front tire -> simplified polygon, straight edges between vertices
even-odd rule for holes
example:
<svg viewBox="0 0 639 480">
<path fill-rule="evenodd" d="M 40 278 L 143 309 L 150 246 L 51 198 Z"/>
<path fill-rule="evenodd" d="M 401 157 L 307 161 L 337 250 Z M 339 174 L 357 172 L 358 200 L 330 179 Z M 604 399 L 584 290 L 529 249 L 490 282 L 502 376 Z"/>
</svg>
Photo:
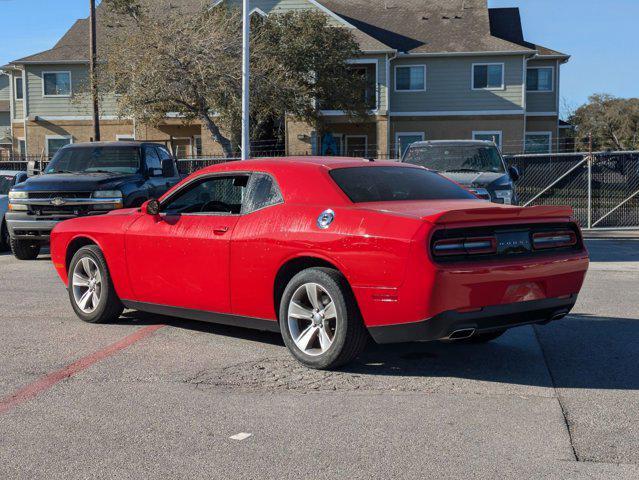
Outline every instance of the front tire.
<svg viewBox="0 0 639 480">
<path fill-rule="evenodd" d="M 123 312 L 124 307 L 115 291 L 105 258 L 101 250 L 96 245 L 90 245 L 82 248 L 74 255 L 69 267 L 69 285 L 68 290 L 71 304 L 76 314 L 82 321 L 95 324 L 112 322 L 118 319 Z"/>
<path fill-rule="evenodd" d="M 41 246 L 39 242 L 30 240 L 19 240 L 11 238 L 10 241 L 10 247 L 13 254 L 18 260 L 36 260 L 41 250 Z"/>
<path fill-rule="evenodd" d="M 280 304 L 280 327 L 284 341 L 293 356 L 301 363 L 307 367 L 320 370 L 337 368 L 354 360 L 365 348 L 368 338 L 368 333 L 364 325 L 353 295 L 344 277 L 336 270 L 325 268 L 311 268 L 298 273 L 287 285 Z"/>
<path fill-rule="evenodd" d="M 7 226 L 5 221 L 3 220 L 0 226 L 0 252 L 4 252 L 10 249 L 10 237 Z"/>
</svg>

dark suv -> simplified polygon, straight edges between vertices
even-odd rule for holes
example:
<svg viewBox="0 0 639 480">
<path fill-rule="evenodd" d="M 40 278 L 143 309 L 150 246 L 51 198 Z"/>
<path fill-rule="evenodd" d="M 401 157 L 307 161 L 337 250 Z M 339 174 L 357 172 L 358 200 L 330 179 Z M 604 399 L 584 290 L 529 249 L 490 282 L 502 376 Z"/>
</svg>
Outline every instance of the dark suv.
<svg viewBox="0 0 639 480">
<path fill-rule="evenodd" d="M 411 144 L 405 153 L 401 162 L 422 166 L 435 171 L 463 186 L 479 197 L 497 203 L 518 205 L 518 200 L 515 187 L 515 183 L 520 177 L 519 171 L 514 167 L 507 168 L 503 158 L 495 143 L 489 141 L 461 140 L 455 141 L 442 140 L 438 141 L 424 141 Z"/>
<path fill-rule="evenodd" d="M 158 198 L 181 180 L 174 158 L 162 144 L 138 142 L 107 142 L 69 145 L 59 150 L 46 168 L 43 175 L 32 177 L 12 189 L 9 194 L 9 211 L 6 216 L 12 251 L 17 258 L 23 260 L 35 259 L 38 255 L 42 244 L 48 242 L 51 231 L 58 222 L 79 216 L 99 215 L 115 209 L 138 207 L 148 199 Z"/>
</svg>

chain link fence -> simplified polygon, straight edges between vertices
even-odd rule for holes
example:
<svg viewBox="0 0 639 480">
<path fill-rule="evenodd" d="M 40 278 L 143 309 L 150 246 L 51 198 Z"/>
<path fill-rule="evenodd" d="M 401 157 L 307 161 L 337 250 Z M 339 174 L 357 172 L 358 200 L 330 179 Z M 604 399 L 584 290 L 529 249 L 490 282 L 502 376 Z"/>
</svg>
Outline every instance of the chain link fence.
<svg viewBox="0 0 639 480">
<path fill-rule="evenodd" d="M 639 152 L 598 152 L 596 153 L 581 153 L 538 155 L 516 155 L 505 158 L 509 164 L 518 168 L 522 176 L 517 185 L 519 198 L 522 205 L 569 205 L 574 208 L 576 218 L 584 228 L 639 228 Z"/>
<path fill-rule="evenodd" d="M 515 155 L 506 157 L 507 164 L 518 167 L 522 178 L 516 183 L 521 205 L 569 205 L 573 207 L 576 218 L 584 228 L 639 228 L 639 151 L 626 152 L 563 153 L 536 155 Z M 179 172 L 185 176 L 208 166 L 239 160 L 238 158 L 226 158 L 214 156 L 196 157 L 181 158 L 177 162 Z M 31 175 L 37 174 L 46 167 L 48 160 L 40 157 L 0 161 L 0 170 L 11 170 L 26 171 Z M 273 157 L 284 156 L 284 152 L 279 152 Z"/>
</svg>

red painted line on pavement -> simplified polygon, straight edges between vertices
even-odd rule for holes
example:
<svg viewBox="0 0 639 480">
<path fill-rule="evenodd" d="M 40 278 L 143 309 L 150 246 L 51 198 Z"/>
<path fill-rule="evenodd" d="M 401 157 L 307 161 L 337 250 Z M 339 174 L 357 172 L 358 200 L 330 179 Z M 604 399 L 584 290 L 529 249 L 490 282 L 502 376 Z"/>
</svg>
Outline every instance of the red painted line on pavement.
<svg viewBox="0 0 639 480">
<path fill-rule="evenodd" d="M 0 414 L 5 413 L 15 407 L 32 399 L 51 388 L 56 384 L 88 368 L 94 364 L 107 358 L 129 347 L 139 341 L 151 335 L 166 325 L 152 325 L 141 329 L 117 342 L 85 357 L 24 387 L 4 399 L 0 400 Z"/>
</svg>

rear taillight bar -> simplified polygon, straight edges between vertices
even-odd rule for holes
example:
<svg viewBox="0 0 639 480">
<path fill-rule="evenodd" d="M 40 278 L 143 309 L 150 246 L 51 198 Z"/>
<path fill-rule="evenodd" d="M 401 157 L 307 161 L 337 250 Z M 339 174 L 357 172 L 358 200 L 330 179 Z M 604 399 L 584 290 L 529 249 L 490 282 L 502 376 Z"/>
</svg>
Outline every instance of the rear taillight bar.
<svg viewBox="0 0 639 480">
<path fill-rule="evenodd" d="M 444 239 L 434 242 L 433 249 L 434 256 L 474 255 L 485 254 L 492 254 L 497 253 L 497 242 L 495 237 L 471 237 L 467 238 Z"/>
<path fill-rule="evenodd" d="M 577 235 L 572 231 L 556 231 L 554 232 L 542 232 L 533 234 L 533 248 L 536 250 L 540 250 L 558 248 L 575 246 L 577 243 Z"/>
</svg>

